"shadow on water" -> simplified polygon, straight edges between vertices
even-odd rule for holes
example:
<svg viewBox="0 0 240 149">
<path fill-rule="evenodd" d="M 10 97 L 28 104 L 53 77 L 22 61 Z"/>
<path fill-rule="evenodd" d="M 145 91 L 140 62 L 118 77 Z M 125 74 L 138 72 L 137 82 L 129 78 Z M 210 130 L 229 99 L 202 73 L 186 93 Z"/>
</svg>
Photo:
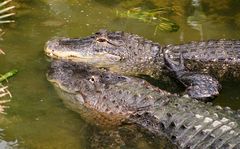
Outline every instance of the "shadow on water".
<svg viewBox="0 0 240 149">
<path fill-rule="evenodd" d="M 146 38 L 162 44 L 172 44 L 188 42 L 194 40 L 203 40 L 224 38 L 231 39 L 239 39 L 240 33 L 235 30 L 240 30 L 240 24 L 239 20 L 240 16 L 239 9 L 239 5 L 230 8 L 231 5 L 226 0 L 220 1 L 212 1 L 202 0 L 202 5 L 200 10 L 186 12 L 192 3 L 188 0 L 181 2 L 176 0 L 172 1 L 173 5 L 178 7 L 184 12 L 182 16 L 172 16 L 180 26 L 180 30 L 172 33 L 166 32 L 160 32 L 154 36 L 154 32 L 155 28 L 151 25 L 132 19 L 117 19 L 115 11 L 116 8 L 122 9 L 123 6 L 127 6 L 126 8 L 138 6 L 147 2 L 149 8 L 169 5 L 169 0 L 152 0 L 136 2 L 137 1 L 123 1 L 117 0 L 113 1 L 87 0 L 64 0 L 60 1 L 54 0 L 31 0 L 25 1 L 21 0 L 17 6 L 19 12 L 15 18 L 16 23 L 4 28 L 6 32 L 0 46 L 5 52 L 6 56 L 0 58 L 0 72 L 6 72 L 11 68 L 17 68 L 19 71 L 18 75 L 9 81 L 8 85 L 13 97 L 9 105 L 6 116 L 7 122 L 0 123 L 0 127 L 4 130 L 4 134 L 0 139 L 0 149 L 2 144 L 8 144 L 6 140 L 9 140 L 9 145 L 16 140 L 19 148 L 49 149 L 56 148 L 86 148 L 89 144 L 89 138 L 92 134 L 93 129 L 77 114 L 66 108 L 56 93 L 52 86 L 46 79 L 45 74 L 49 65 L 43 53 L 43 48 L 46 41 L 53 37 L 59 36 L 76 37 L 82 37 L 90 34 L 102 28 L 113 30 L 121 30 L 138 34 Z M 221 105 L 229 106 L 235 109 L 240 108 L 239 82 L 224 82 L 222 94 L 214 102 Z M 152 146 L 140 141 L 136 148 L 159 148 L 158 142 L 153 142 Z M 218 12 L 222 10 L 229 12 L 230 16 L 226 16 Z M 146 79 L 156 84 L 156 80 L 152 79 Z M 168 87 L 168 85 L 160 85 L 160 87 Z M 198 12 L 203 11 L 197 14 L 193 12 Z M 193 6 L 192 9 L 197 9 Z"/>
</svg>

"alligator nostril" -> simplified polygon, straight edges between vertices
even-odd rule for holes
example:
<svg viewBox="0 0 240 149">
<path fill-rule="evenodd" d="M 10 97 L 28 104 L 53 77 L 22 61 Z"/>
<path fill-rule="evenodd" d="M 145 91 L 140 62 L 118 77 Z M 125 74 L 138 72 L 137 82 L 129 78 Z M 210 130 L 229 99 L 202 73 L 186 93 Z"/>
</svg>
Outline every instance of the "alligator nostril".
<svg viewBox="0 0 240 149">
<path fill-rule="evenodd" d="M 95 79 L 93 75 L 89 80 L 92 84 L 93 83 L 95 82 Z"/>
<path fill-rule="evenodd" d="M 99 42 L 107 42 L 107 39 L 105 38 L 97 38 L 96 40 Z"/>
</svg>

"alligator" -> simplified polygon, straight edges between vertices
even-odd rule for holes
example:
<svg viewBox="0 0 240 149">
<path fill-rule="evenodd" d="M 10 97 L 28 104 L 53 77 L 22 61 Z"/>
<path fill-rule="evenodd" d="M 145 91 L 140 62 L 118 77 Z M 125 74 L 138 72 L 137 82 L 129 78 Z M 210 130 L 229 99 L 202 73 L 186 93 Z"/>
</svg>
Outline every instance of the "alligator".
<svg viewBox="0 0 240 149">
<path fill-rule="evenodd" d="M 183 57 L 186 68 L 180 70 L 178 69 L 174 69 L 176 79 L 186 87 L 186 92 L 190 97 L 205 101 L 209 101 L 218 95 L 221 88 L 221 86 L 218 81 L 227 78 L 233 78 L 240 79 L 240 41 L 234 40 L 216 40 L 195 42 L 179 45 L 170 45 L 162 46 L 159 44 L 143 38 L 137 35 L 132 34 L 119 31 L 114 32 L 110 32 L 106 30 L 100 30 L 100 31 L 90 36 L 81 39 L 77 38 L 59 38 L 47 41 L 45 48 L 45 53 L 51 57 L 61 59 L 69 59 L 73 61 L 88 63 L 98 67 L 103 67 L 115 72 L 116 72 L 126 75 L 134 75 L 132 76 L 147 75 L 163 81 L 161 82 L 170 82 L 169 74 L 164 67 L 170 63 L 174 64 L 175 62 L 171 60 L 180 61 L 179 57 Z M 167 86 L 177 86 L 167 83 Z M 169 59 L 164 58 L 167 53 Z M 177 75 L 176 74 L 180 74 L 179 71 L 181 72 L 181 76 Z M 173 70 L 173 66 L 169 69 Z"/>
<path fill-rule="evenodd" d="M 181 149 L 203 149 L 214 148 L 218 149 L 223 148 L 240 149 L 240 111 L 234 111 L 227 107 L 223 108 L 219 106 L 214 106 L 210 103 L 206 103 L 185 97 L 181 97 L 158 88 L 154 86 L 142 79 L 115 73 L 108 70 L 94 67 L 85 63 L 57 60 L 52 62 L 47 74 L 47 79 L 54 85 L 67 107 L 74 111 L 79 113 L 86 121 L 94 123 L 100 126 L 120 126 L 126 124 L 133 124 L 138 126 L 153 134 L 161 136 L 166 136 L 172 143 L 177 145 Z"/>
<path fill-rule="evenodd" d="M 54 58 L 69 59 L 75 61 L 93 64 L 98 67 L 104 67 L 110 69 L 111 71 L 120 73 L 126 75 L 131 75 L 135 76 L 141 74 L 148 75 L 156 78 L 160 78 L 164 72 L 163 65 L 165 67 L 163 53 L 167 53 L 171 59 L 179 61 L 180 54 L 182 54 L 185 61 L 185 64 L 188 69 L 193 71 L 202 72 L 213 75 L 219 80 L 226 79 L 240 79 L 240 40 L 218 40 L 200 41 L 198 42 L 194 41 L 189 43 L 177 45 L 160 45 L 137 35 L 120 31 L 112 32 L 105 30 L 100 30 L 99 32 L 84 38 L 56 38 L 48 41 L 45 46 L 45 53 L 49 56 Z"/>
</svg>

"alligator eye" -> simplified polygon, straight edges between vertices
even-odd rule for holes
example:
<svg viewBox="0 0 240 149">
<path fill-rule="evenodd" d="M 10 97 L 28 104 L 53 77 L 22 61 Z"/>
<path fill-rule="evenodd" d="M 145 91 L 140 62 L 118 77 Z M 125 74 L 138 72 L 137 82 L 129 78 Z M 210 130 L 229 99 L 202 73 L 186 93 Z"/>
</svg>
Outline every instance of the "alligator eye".
<svg viewBox="0 0 240 149">
<path fill-rule="evenodd" d="M 109 41 L 105 38 L 97 38 L 96 40 L 99 42 L 106 42 Z"/>
<path fill-rule="evenodd" d="M 95 81 L 95 78 L 93 76 L 88 80 L 92 83 L 96 82 Z"/>
</svg>

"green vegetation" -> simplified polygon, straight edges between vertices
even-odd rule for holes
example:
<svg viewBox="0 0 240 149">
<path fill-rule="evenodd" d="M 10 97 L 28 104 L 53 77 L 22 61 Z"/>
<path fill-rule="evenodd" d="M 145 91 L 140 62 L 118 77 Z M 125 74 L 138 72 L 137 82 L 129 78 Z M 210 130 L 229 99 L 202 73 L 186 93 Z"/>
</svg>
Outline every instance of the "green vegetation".
<svg viewBox="0 0 240 149">
<path fill-rule="evenodd" d="M 122 12 L 117 10 L 116 12 L 117 16 L 124 18 L 128 18 L 135 19 L 151 24 L 155 26 L 155 31 L 154 35 L 159 30 L 163 31 L 174 32 L 178 31 L 179 27 L 174 21 L 163 16 L 170 13 L 176 12 L 174 8 L 168 7 L 164 7 L 166 8 L 161 8 L 148 10 L 144 10 L 140 8 L 134 8 L 126 11 L 122 11 Z"/>
<path fill-rule="evenodd" d="M 0 98 L 5 96 L 8 95 L 11 97 L 12 97 L 12 96 L 8 89 L 8 86 L 1 85 L 3 84 L 1 82 L 5 80 L 6 80 L 11 77 L 17 73 L 17 70 L 15 69 L 13 70 L 12 70 L 8 72 L 1 76 L 0 77 Z M 4 109 L 8 107 L 2 104 L 4 104 L 10 101 L 11 100 L 0 100 L 0 113 L 1 113 L 5 114 Z M 0 54 L 6 54 L 1 50 L 0 50 Z"/>
<path fill-rule="evenodd" d="M 13 0 L 7 0 L 0 2 L 0 24 L 2 24 L 11 23 L 15 21 L 10 19 L 9 20 L 5 20 L 5 19 L 10 17 L 16 14 L 12 12 L 11 11 L 16 7 L 14 6 L 8 6 L 8 4 Z M 8 79 L 10 77 L 16 74 L 17 72 L 17 70 L 12 70 L 1 76 L 0 77 L 0 97 L 2 97 L 6 95 L 9 95 L 11 98 L 11 95 L 9 91 L 7 89 L 8 87 L 7 86 L 3 86 L 1 82 Z M 0 35 L 1 37 L 4 33 L 2 29 L 0 29 Z M 5 56 L 5 53 L 0 48 L 0 54 L 4 54 Z M 0 103 L 1 105 L 1 101 Z M 1 109 L 0 111 L 1 113 Z"/>
<path fill-rule="evenodd" d="M 12 70 L 6 73 L 0 77 L 0 82 L 1 82 L 8 79 L 9 78 L 15 75 L 18 71 L 15 69 Z"/>
<path fill-rule="evenodd" d="M 8 72 L 3 75 L 0 76 L 0 98 L 4 96 L 9 95 L 11 97 L 12 97 L 9 91 L 8 90 L 8 86 L 3 86 L 2 83 L 5 79 L 6 80 L 11 77 L 15 75 L 18 71 L 19 70 L 14 69 Z M 0 54 L 5 54 L 1 49 L 0 50 Z M 0 106 L 0 114 L 1 112 L 1 104 Z M 3 101 L 0 101 L 0 105 L 2 102 Z"/>
<path fill-rule="evenodd" d="M 9 18 L 14 15 L 15 15 L 15 13 L 11 11 L 16 7 L 14 6 L 8 6 L 9 4 L 12 0 L 6 0 L 1 2 L 0 3 L 0 24 L 6 24 L 14 22 L 15 21 L 11 19 L 7 19 Z M 5 96 L 8 95 L 11 97 L 13 97 L 12 96 L 8 89 L 8 86 L 4 86 L 1 82 L 8 79 L 10 77 L 16 74 L 17 72 L 17 70 L 12 70 L 1 76 L 0 77 L 0 98 Z M 0 103 L 0 113 L 4 113 L 4 109 L 8 107 L 3 105 L 4 104 L 10 101 L 11 100 L 1 100 Z M 1 28 L 0 30 L 0 38 L 5 33 Z M 4 54 L 5 56 L 5 54 L 0 48 L 0 54 Z"/>
</svg>

